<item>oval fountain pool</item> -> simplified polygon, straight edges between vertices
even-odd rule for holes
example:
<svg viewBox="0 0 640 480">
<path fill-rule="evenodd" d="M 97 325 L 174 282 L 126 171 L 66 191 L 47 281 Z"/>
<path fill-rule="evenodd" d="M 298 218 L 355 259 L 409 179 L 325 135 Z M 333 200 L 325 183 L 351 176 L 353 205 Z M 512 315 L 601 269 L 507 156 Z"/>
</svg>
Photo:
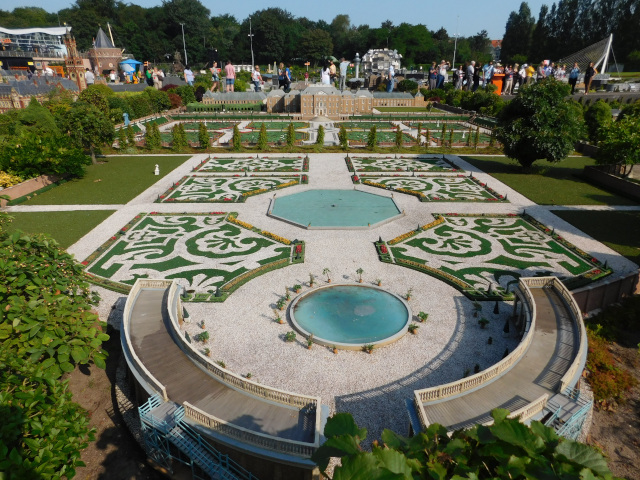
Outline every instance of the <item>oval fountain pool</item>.
<svg viewBox="0 0 640 480">
<path fill-rule="evenodd" d="M 366 344 L 381 346 L 393 342 L 406 333 L 411 317 L 410 309 L 407 303 L 401 298 L 380 288 L 367 286 L 348 284 L 323 286 L 297 297 L 291 304 L 290 315 L 294 327 L 307 337 L 312 334 L 314 342 L 328 346 L 334 346 L 344 349 L 359 349 Z"/>
</svg>

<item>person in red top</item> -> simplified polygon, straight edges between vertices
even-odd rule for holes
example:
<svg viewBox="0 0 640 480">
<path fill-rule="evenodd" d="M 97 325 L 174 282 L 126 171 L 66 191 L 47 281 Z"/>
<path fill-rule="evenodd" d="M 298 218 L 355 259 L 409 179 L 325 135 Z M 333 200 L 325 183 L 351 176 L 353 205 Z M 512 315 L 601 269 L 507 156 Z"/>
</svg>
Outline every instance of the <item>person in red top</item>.
<svg viewBox="0 0 640 480">
<path fill-rule="evenodd" d="M 226 81 L 226 92 L 234 92 L 234 85 L 236 76 L 235 73 L 235 69 L 232 64 L 230 60 L 228 60 L 225 67 Z"/>
</svg>

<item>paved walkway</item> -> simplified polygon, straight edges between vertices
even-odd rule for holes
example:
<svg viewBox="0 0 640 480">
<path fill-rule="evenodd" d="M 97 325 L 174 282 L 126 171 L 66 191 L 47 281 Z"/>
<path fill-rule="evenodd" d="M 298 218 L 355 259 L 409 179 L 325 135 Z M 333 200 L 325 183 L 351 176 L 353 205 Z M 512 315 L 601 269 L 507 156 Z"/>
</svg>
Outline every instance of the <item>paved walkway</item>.
<svg viewBox="0 0 640 480">
<path fill-rule="evenodd" d="M 533 288 L 532 292 L 537 312 L 536 325 L 532 342 L 524 356 L 506 373 L 491 383 L 479 389 L 448 400 L 424 404 L 425 412 L 431 424 L 437 422 L 452 430 L 469 427 L 477 423 L 484 423 L 491 420 L 491 410 L 498 407 L 514 411 L 532 403 L 546 393 L 550 398 L 554 396 L 560 381 L 571 365 L 577 353 L 579 342 L 579 332 L 560 296 L 553 289 Z"/>
<path fill-rule="evenodd" d="M 313 443 L 315 434 L 315 413 L 262 400 L 231 388 L 209 375 L 188 358 L 171 337 L 165 289 L 144 289 L 139 294 L 132 308 L 130 336 L 134 350 L 141 362 L 160 383 L 165 386 L 169 400 L 181 405 L 186 402 L 222 420 L 257 433 L 280 437 L 285 439 Z"/>
</svg>

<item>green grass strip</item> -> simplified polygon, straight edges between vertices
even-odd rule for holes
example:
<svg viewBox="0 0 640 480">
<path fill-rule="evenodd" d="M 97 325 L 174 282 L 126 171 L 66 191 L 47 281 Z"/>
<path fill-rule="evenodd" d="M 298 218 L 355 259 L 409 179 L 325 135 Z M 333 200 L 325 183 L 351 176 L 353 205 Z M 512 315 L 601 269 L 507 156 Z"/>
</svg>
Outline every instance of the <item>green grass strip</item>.
<svg viewBox="0 0 640 480">
<path fill-rule="evenodd" d="M 71 180 L 39 195 L 33 196 L 24 204 L 29 205 L 54 205 L 123 204 L 128 202 L 143 192 L 177 167 L 184 163 L 191 156 L 126 156 L 124 157 L 111 157 L 100 159 L 101 164 L 88 166 L 86 174 L 83 178 Z M 154 170 L 156 163 L 161 171 L 159 176 L 154 175 Z"/>
</svg>

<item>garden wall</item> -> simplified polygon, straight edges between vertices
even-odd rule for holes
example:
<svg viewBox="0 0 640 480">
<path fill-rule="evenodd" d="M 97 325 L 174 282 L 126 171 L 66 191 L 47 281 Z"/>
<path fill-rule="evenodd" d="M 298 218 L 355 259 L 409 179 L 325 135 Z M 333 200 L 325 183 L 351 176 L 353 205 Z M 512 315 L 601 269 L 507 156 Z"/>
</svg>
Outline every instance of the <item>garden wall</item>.
<svg viewBox="0 0 640 480">
<path fill-rule="evenodd" d="M 605 280 L 594 286 L 588 286 L 571 291 L 572 294 L 582 312 L 588 312 L 599 309 L 620 301 L 624 298 L 640 292 L 638 292 L 639 284 L 639 272 L 638 271 L 622 278 L 616 278 L 609 280 Z"/>
<path fill-rule="evenodd" d="M 590 182 L 603 186 L 615 192 L 638 201 L 640 201 L 640 184 L 635 183 L 619 177 L 612 173 L 620 167 L 615 166 L 588 166 L 583 168 L 583 177 Z M 640 170 L 640 164 L 633 167 L 639 167 Z M 634 170 L 636 176 L 637 174 Z"/>
<path fill-rule="evenodd" d="M 55 182 L 59 181 L 63 177 L 50 175 L 44 175 L 26 181 L 14 186 L 0 190 L 0 194 L 4 195 L 8 195 L 12 200 L 32 193 Z M 5 200 L 0 200 L 0 206 L 5 207 L 8 202 Z"/>
</svg>

